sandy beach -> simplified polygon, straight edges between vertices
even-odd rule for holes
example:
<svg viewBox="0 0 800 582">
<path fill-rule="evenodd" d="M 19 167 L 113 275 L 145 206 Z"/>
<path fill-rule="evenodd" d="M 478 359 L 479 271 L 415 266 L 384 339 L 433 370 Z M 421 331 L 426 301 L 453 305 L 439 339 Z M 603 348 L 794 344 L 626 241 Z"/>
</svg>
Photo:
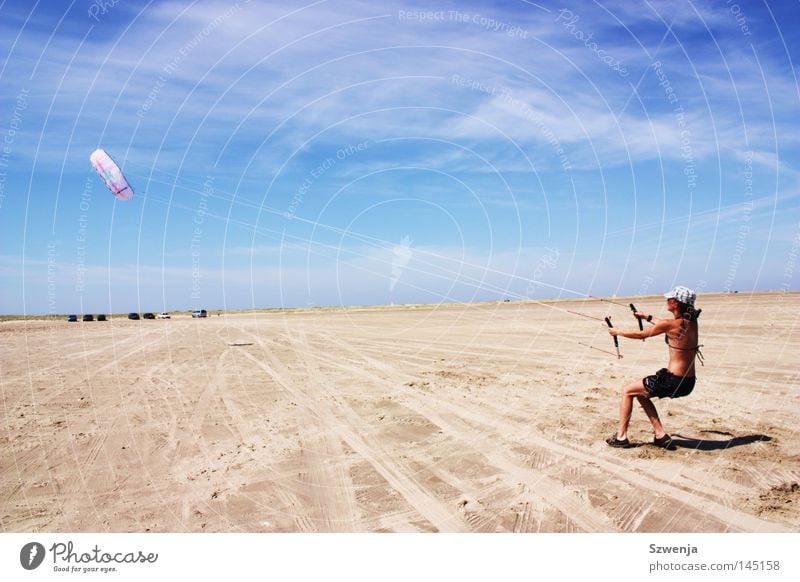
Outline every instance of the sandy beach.
<svg viewBox="0 0 800 582">
<path fill-rule="evenodd" d="M 620 386 L 664 367 L 668 354 L 661 337 L 644 342 L 621 339 L 622 360 L 617 360 L 605 324 L 567 312 L 612 318 L 619 327 L 635 328 L 627 302 L 656 315 L 667 316 L 661 296 L 616 299 L 622 306 L 598 300 L 322 310 L 229 314 L 196 320 L 184 315 L 167 320 L 87 322 L 21 321 L 0 323 L 0 447 L 0 530 L 7 532 L 800 532 L 800 371 L 798 364 L 800 293 L 701 294 L 698 300 L 705 367 L 698 367 L 698 385 L 688 398 L 655 401 L 665 426 L 680 445 L 674 452 L 653 447 L 650 424 L 636 404 L 629 434 L 638 447 L 618 451 L 603 443 L 615 430 Z"/>
</svg>

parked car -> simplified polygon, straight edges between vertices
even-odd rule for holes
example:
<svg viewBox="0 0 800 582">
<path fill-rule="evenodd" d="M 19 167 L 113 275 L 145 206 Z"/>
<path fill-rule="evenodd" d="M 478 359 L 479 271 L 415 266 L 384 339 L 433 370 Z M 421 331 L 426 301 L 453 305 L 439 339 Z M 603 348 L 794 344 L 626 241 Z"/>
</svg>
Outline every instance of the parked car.
<svg viewBox="0 0 800 582">
<path fill-rule="evenodd" d="M 192 313 L 192 317 L 195 318 L 206 318 L 208 315 L 206 309 L 201 309 L 203 310 L 194 310 Z"/>
<path fill-rule="evenodd" d="M 84 314 L 82 318 L 83 321 L 85 322 L 89 322 L 94 321 L 93 315 L 91 314 Z"/>
<path fill-rule="evenodd" d="M 161 313 L 160 313 L 155 317 L 158 319 L 169 319 L 171 318 L 169 313 L 163 312 Z"/>
<path fill-rule="evenodd" d="M 128 315 L 128 319 L 131 320 L 139 320 L 140 318 L 138 313 L 129 313 Z"/>
<path fill-rule="evenodd" d="M 106 321 L 106 316 L 103 314 L 98 314 L 97 318 L 97 321 Z"/>
<path fill-rule="evenodd" d="M 67 321 L 70 322 L 77 322 L 77 315 L 73 315 L 68 315 L 67 317 Z"/>
<path fill-rule="evenodd" d="M 144 319 L 155 319 L 155 315 L 152 313 L 151 313 L 147 312 L 149 313 L 144 313 L 143 318 Z"/>
</svg>

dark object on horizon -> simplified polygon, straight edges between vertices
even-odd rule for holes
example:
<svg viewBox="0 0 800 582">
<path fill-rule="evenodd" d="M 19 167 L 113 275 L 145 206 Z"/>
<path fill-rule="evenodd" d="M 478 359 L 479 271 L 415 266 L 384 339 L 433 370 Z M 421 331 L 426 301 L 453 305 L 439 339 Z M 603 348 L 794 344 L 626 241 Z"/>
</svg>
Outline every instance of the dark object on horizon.
<svg viewBox="0 0 800 582">
<path fill-rule="evenodd" d="M 139 314 L 137 313 L 129 313 L 128 315 L 128 319 L 131 320 L 139 320 Z"/>
<path fill-rule="evenodd" d="M 152 313 L 151 313 L 147 312 L 149 313 L 144 313 L 143 318 L 144 319 L 155 319 L 155 315 Z"/>
<path fill-rule="evenodd" d="M 98 314 L 97 318 L 95 319 L 98 321 L 106 321 L 106 316 L 103 314 Z"/>
<path fill-rule="evenodd" d="M 67 321 L 70 322 L 77 322 L 77 315 L 68 315 L 67 317 Z"/>
<path fill-rule="evenodd" d="M 81 321 L 88 322 L 94 321 L 93 315 L 91 314 L 84 314 Z"/>
</svg>

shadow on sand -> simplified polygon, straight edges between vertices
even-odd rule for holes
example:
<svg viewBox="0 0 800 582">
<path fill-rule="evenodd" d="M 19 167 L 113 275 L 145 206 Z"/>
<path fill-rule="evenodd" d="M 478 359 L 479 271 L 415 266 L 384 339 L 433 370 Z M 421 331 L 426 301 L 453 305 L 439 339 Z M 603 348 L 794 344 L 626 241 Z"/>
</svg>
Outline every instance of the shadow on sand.
<svg viewBox="0 0 800 582">
<path fill-rule="evenodd" d="M 770 436 L 758 434 L 736 437 L 729 433 L 714 431 L 702 431 L 702 432 L 732 437 L 725 440 L 713 440 L 702 438 L 695 438 L 677 434 L 672 434 L 672 441 L 675 447 L 707 451 L 721 450 L 739 446 L 748 445 L 757 442 L 767 442 L 772 440 Z"/>
</svg>

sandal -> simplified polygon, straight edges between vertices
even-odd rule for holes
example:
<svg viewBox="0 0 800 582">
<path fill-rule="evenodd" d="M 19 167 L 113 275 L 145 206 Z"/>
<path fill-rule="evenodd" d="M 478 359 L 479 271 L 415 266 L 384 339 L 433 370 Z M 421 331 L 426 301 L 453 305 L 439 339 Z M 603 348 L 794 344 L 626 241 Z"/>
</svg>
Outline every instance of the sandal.
<svg viewBox="0 0 800 582">
<path fill-rule="evenodd" d="M 663 437 L 659 438 L 654 438 L 653 443 L 654 446 L 662 448 L 669 450 L 675 450 L 675 445 L 670 435 L 666 433 Z"/>
<path fill-rule="evenodd" d="M 627 438 L 625 439 L 619 440 L 615 434 L 610 438 L 606 439 L 606 443 L 610 446 L 616 448 L 631 448 L 631 445 Z"/>
</svg>

